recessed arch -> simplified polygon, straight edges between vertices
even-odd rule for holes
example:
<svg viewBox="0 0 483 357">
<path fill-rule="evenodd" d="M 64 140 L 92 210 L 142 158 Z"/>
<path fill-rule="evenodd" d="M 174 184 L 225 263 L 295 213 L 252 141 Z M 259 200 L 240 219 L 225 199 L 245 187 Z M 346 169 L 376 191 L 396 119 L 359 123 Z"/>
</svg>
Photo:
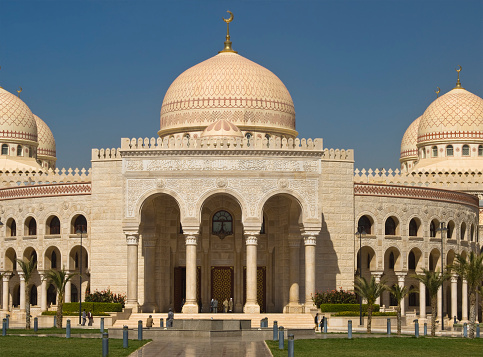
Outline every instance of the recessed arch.
<svg viewBox="0 0 483 357">
<path fill-rule="evenodd" d="M 161 189 L 162 188 L 156 188 L 158 189 L 153 189 L 146 192 L 138 198 L 137 202 L 134 206 L 134 218 L 139 225 L 142 220 L 142 216 L 143 208 L 148 201 L 149 203 L 151 199 L 165 195 L 171 197 L 175 201 L 180 213 L 180 221 L 182 222 L 187 215 L 185 207 L 180 204 L 184 201 L 177 192 L 173 190 L 165 188 Z"/>
<path fill-rule="evenodd" d="M 33 247 L 30 246 L 26 248 L 23 253 L 23 258 L 24 260 L 27 259 L 29 260 L 34 259 L 34 261 L 38 261 L 38 257 L 37 252 Z"/>
<path fill-rule="evenodd" d="M 11 217 L 7 219 L 6 226 L 6 233 L 7 237 L 16 237 L 17 235 L 17 223 L 14 218 Z"/>
<path fill-rule="evenodd" d="M 375 233 L 373 228 L 374 224 L 374 220 L 371 215 L 366 214 L 361 216 L 360 216 L 357 222 L 357 230 L 358 232 L 360 227 L 367 235 L 374 235 Z"/>
<path fill-rule="evenodd" d="M 264 196 L 262 198 L 259 202 L 260 202 L 258 209 L 258 216 L 261 222 L 263 218 L 263 208 L 268 200 L 272 197 L 279 195 L 288 197 L 292 200 L 296 201 L 300 208 L 300 223 L 306 222 L 310 217 L 308 211 L 310 208 L 308 202 L 295 191 L 286 190 L 282 189 L 277 189 L 277 191 L 268 193 Z M 318 217 L 317 213 L 315 217 Z"/>
<path fill-rule="evenodd" d="M 464 241 L 465 239 L 466 241 L 466 237 L 467 231 L 466 233 L 467 227 L 467 226 L 465 222 L 462 222 L 461 224 L 460 235 L 460 239 Z"/>
<path fill-rule="evenodd" d="M 440 252 L 438 249 L 434 248 L 435 249 L 432 249 L 429 255 L 428 268 L 428 270 L 433 271 L 437 270 L 437 269 L 441 270 L 440 267 L 441 263 L 440 262 L 441 257 Z"/>
<path fill-rule="evenodd" d="M 88 253 L 85 247 L 86 246 L 82 246 L 82 259 L 81 258 L 81 245 L 77 245 L 73 247 L 72 248 L 69 253 L 69 270 L 76 271 L 80 270 L 80 265 L 82 260 L 82 270 L 83 268 L 83 270 L 88 268 Z"/>
<path fill-rule="evenodd" d="M 439 229 L 439 220 L 435 218 L 434 218 L 430 221 L 429 228 L 429 234 L 430 238 L 440 238 L 441 236 L 441 232 L 437 229 Z"/>
<path fill-rule="evenodd" d="M 393 246 L 386 249 L 384 257 L 384 271 L 401 271 L 402 269 L 402 263 L 401 254 L 398 248 Z"/>
<path fill-rule="evenodd" d="M 54 246 L 52 246 L 47 248 L 44 254 L 44 265 L 45 269 L 60 269 L 61 267 L 61 253 L 58 247 Z"/>
<path fill-rule="evenodd" d="M 56 215 L 52 215 L 50 216 L 49 216 L 46 222 L 45 229 L 45 234 L 50 235 L 56 235 L 60 234 L 60 230 L 61 226 L 60 224 L 60 220 Z"/>
<path fill-rule="evenodd" d="M 237 203 L 241 210 L 241 215 L 240 220 L 243 222 L 247 215 L 248 211 L 248 206 L 245 201 L 243 197 L 238 194 L 238 193 L 231 189 L 224 188 L 220 188 L 207 192 L 201 196 L 195 206 L 194 212 L 197 216 L 197 221 L 200 222 L 202 213 L 207 202 L 208 202 L 215 197 L 226 197 L 231 199 Z"/>
<path fill-rule="evenodd" d="M 447 252 L 446 259 L 446 264 L 448 265 L 452 265 L 454 261 L 456 255 L 453 249 L 451 249 Z"/>
<path fill-rule="evenodd" d="M 5 253 L 5 260 L 4 264 L 5 268 L 5 271 L 16 271 L 17 269 L 17 255 L 15 249 L 11 247 L 8 247 Z"/>
<path fill-rule="evenodd" d="M 386 236 L 392 236 L 399 235 L 399 220 L 396 216 L 392 215 L 388 217 L 387 217 L 385 221 L 384 231 Z"/>
<path fill-rule="evenodd" d="M 358 271 L 361 266 L 360 263 L 362 263 L 362 272 L 363 276 L 366 275 L 370 276 L 370 272 L 376 270 L 377 268 L 377 263 L 376 254 L 375 250 L 371 247 L 366 245 L 364 245 L 360 251 L 358 248 L 357 255 L 357 266 L 356 268 Z M 362 250 L 362 262 L 360 261 L 361 253 Z"/>
<path fill-rule="evenodd" d="M 421 229 L 421 220 L 417 217 L 412 217 L 409 223 L 408 232 L 410 237 L 417 237 L 422 236 L 420 229 Z"/>
<path fill-rule="evenodd" d="M 446 235 L 447 239 L 453 239 L 455 238 L 454 235 L 455 224 L 453 220 L 450 220 L 447 224 L 447 228 Z"/>
<path fill-rule="evenodd" d="M 77 234 L 81 232 L 88 232 L 89 226 L 88 227 L 88 222 L 85 214 L 81 213 L 77 213 L 79 214 L 76 214 L 71 218 L 70 231 L 71 234 Z"/>
<path fill-rule="evenodd" d="M 423 257 L 422 253 L 420 249 L 416 247 L 415 247 L 410 250 L 410 251 L 408 255 L 408 270 L 414 271 L 418 271 L 424 268 L 424 262 L 422 258 Z"/>
<path fill-rule="evenodd" d="M 35 218 L 36 217 L 30 216 L 26 218 L 25 222 L 24 235 L 27 236 L 36 236 L 37 234 L 37 222 Z"/>
</svg>

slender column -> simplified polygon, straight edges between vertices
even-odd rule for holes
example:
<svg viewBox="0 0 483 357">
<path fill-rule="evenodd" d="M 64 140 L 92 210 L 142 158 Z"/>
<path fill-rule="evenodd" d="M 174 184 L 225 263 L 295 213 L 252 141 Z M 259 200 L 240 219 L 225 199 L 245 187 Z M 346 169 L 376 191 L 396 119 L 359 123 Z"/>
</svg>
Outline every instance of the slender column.
<svg viewBox="0 0 483 357">
<path fill-rule="evenodd" d="M 381 278 L 383 274 L 383 272 L 373 272 L 372 275 L 374 276 L 375 280 L 376 283 L 379 284 L 381 280 Z M 380 305 L 381 305 L 381 297 L 378 297 L 375 302 L 375 304 Z"/>
<path fill-rule="evenodd" d="M 462 319 L 463 321 L 467 321 L 468 319 L 468 291 L 467 282 L 466 280 L 462 280 Z"/>
<path fill-rule="evenodd" d="M 3 310 L 8 311 L 9 290 L 9 281 L 11 277 L 11 273 L 5 273 L 5 275 L 3 275 L 3 285 L 2 289 L 3 297 L 2 304 L 3 302 L 2 308 Z"/>
<path fill-rule="evenodd" d="M 299 263 L 300 243 L 301 241 L 300 236 L 297 238 L 293 238 L 288 240 L 290 252 L 290 280 L 289 301 L 289 305 L 299 306 L 299 294 L 300 296 L 299 287 Z"/>
<path fill-rule="evenodd" d="M 396 273 L 398 280 L 398 284 L 400 288 L 404 288 L 405 282 L 405 278 L 407 274 L 406 272 L 400 272 Z M 404 297 L 401 301 L 401 316 L 405 316 L 405 299 Z"/>
<path fill-rule="evenodd" d="M 257 235 L 260 232 L 245 232 L 246 236 L 245 240 L 246 246 L 246 302 L 244 308 L 244 313 L 260 313 L 260 307 L 257 301 L 257 251 L 258 239 Z"/>
<path fill-rule="evenodd" d="M 443 313 L 443 299 L 441 286 L 438 290 L 437 295 L 437 320 L 438 318 L 441 324 Z M 432 312 L 433 314 L 436 312 Z"/>
<path fill-rule="evenodd" d="M 70 279 L 66 284 L 65 287 L 65 293 L 64 295 L 66 304 L 71 302 L 71 290 L 72 284 Z"/>
<path fill-rule="evenodd" d="M 306 313 L 309 313 L 312 307 L 314 306 L 312 298 L 315 294 L 315 253 L 316 239 L 315 235 L 310 234 L 304 237 L 305 251 L 305 305 Z"/>
<path fill-rule="evenodd" d="M 41 311 L 47 311 L 47 279 L 46 277 L 47 273 L 45 272 L 40 272 L 41 282 L 41 307 Z"/>
<path fill-rule="evenodd" d="M 426 288 L 423 282 L 420 282 L 419 285 L 419 309 L 420 313 L 419 316 L 421 319 L 425 319 L 426 317 Z"/>
<path fill-rule="evenodd" d="M 185 240 L 186 250 L 186 298 L 184 306 L 183 304 L 182 312 L 185 313 L 198 314 L 198 304 L 196 298 L 196 268 L 197 240 L 198 232 L 186 232 Z"/>
<path fill-rule="evenodd" d="M 454 273 L 451 277 L 451 313 L 450 318 L 452 318 L 457 315 L 457 284 L 458 276 Z"/>
<path fill-rule="evenodd" d="M 20 280 L 20 309 L 21 311 L 25 311 L 26 305 L 25 285 L 25 277 L 23 272 L 18 272 L 18 273 Z"/>
<path fill-rule="evenodd" d="M 131 232 L 126 234 L 127 250 L 127 296 L 126 307 L 131 308 L 133 312 L 138 312 L 138 251 L 139 237 L 137 232 L 135 233 Z"/>
</svg>

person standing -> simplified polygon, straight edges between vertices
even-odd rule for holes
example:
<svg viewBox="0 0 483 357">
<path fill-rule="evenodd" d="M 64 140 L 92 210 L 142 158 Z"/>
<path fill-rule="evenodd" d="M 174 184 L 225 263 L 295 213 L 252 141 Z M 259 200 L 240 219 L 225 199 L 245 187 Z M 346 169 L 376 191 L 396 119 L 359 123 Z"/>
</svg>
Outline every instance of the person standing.
<svg viewBox="0 0 483 357">
<path fill-rule="evenodd" d="M 94 321 L 93 316 L 91 311 L 90 310 L 87 314 L 88 322 L 88 326 L 92 326 Z"/>
<path fill-rule="evenodd" d="M 85 326 L 87 318 L 87 315 L 85 309 L 84 309 L 82 313 L 82 324 L 80 325 Z"/>
<path fill-rule="evenodd" d="M 315 327 L 315 331 L 318 331 L 319 315 L 317 312 L 314 318 Z"/>
<path fill-rule="evenodd" d="M 146 327 L 149 328 L 153 327 L 154 323 L 152 316 L 153 315 L 149 315 L 149 316 L 146 322 Z"/>
<path fill-rule="evenodd" d="M 232 313 L 233 311 L 233 300 L 231 297 L 228 303 L 229 308 L 228 309 L 229 313 Z"/>
<path fill-rule="evenodd" d="M 171 308 L 169 308 L 169 310 L 167 320 L 167 327 L 173 327 L 174 314 Z"/>
<path fill-rule="evenodd" d="M 223 303 L 223 312 L 226 313 L 228 312 L 228 301 L 226 297 Z"/>
<path fill-rule="evenodd" d="M 218 305 L 218 301 L 215 297 L 214 302 L 214 313 L 217 313 Z"/>
</svg>

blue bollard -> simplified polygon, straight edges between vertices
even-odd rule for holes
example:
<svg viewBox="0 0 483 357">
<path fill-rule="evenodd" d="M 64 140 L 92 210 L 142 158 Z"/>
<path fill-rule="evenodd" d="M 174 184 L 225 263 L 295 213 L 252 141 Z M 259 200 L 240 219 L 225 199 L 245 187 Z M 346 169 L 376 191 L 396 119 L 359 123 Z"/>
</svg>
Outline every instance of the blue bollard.
<svg viewBox="0 0 483 357">
<path fill-rule="evenodd" d="M 104 331 L 104 317 L 101 317 L 100 320 L 100 330 L 102 334 Z"/>
<path fill-rule="evenodd" d="M 480 325 L 478 324 L 476 324 L 476 338 L 480 338 Z"/>
<path fill-rule="evenodd" d="M 289 334 L 288 337 L 288 357 L 294 357 L 294 336 L 293 334 Z"/>
<path fill-rule="evenodd" d="M 67 319 L 66 328 L 66 338 L 70 338 L 71 336 L 71 323 L 70 319 Z"/>
<path fill-rule="evenodd" d="M 53 324 L 54 329 L 57 325 L 57 317 L 58 316 L 54 315 Z"/>
<path fill-rule="evenodd" d="M 285 327 L 281 326 L 279 328 L 279 350 L 283 350 L 284 348 L 284 328 Z"/>
<path fill-rule="evenodd" d="M 8 319 L 4 318 L 2 324 L 2 336 L 6 336 L 7 328 L 7 320 Z"/>
<path fill-rule="evenodd" d="M 387 335 L 391 335 L 391 321 L 389 317 L 387 320 Z"/>
<path fill-rule="evenodd" d="M 128 326 L 123 326 L 123 348 L 128 348 Z"/>
<path fill-rule="evenodd" d="M 278 323 L 279 322 L 275 321 L 273 323 L 273 341 L 277 341 L 278 339 Z"/>
<path fill-rule="evenodd" d="M 415 325 L 415 337 L 418 338 L 419 336 L 419 323 L 417 318 L 415 321 L 414 319 Z"/>
<path fill-rule="evenodd" d="M 427 336 L 427 323 L 424 323 L 424 336 Z"/>
<path fill-rule="evenodd" d="M 36 316 L 34 319 L 34 331 L 37 332 L 38 330 L 38 319 Z"/>
<path fill-rule="evenodd" d="M 467 323 L 464 323 L 463 328 L 463 337 L 466 338 L 467 338 Z"/>
<path fill-rule="evenodd" d="M 143 320 L 139 320 L 138 323 L 138 340 L 142 340 L 143 338 L 142 321 Z"/>
<path fill-rule="evenodd" d="M 324 333 L 326 334 L 327 332 L 327 324 L 328 322 L 326 317 L 324 317 L 323 322 Z"/>
<path fill-rule="evenodd" d="M 160 328 L 164 328 L 164 318 L 160 318 Z"/>
<path fill-rule="evenodd" d="M 105 331 L 102 335 L 102 355 L 103 357 L 107 357 L 108 355 L 108 333 L 106 332 Z"/>
<path fill-rule="evenodd" d="M 348 339 L 352 339 L 352 320 L 349 320 L 348 323 Z"/>
<path fill-rule="evenodd" d="M 6 324 L 6 328 L 8 331 L 9 327 L 9 320 L 10 316 L 8 313 L 6 316 L 6 321 L 7 319 Z"/>
</svg>

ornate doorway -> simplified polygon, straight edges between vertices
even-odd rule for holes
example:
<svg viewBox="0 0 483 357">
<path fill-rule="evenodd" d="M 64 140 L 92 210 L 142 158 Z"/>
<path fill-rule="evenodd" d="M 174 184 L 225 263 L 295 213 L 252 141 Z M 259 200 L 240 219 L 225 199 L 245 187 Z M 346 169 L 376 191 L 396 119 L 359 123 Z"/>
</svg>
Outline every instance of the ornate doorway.
<svg viewBox="0 0 483 357">
<path fill-rule="evenodd" d="M 225 299 L 229 300 L 230 298 L 234 298 L 234 268 L 230 266 L 231 267 L 221 267 L 211 266 L 211 299 L 215 299 L 218 300 L 218 311 L 221 312 L 223 311 L 223 303 Z"/>
<path fill-rule="evenodd" d="M 260 307 L 260 312 L 262 313 L 266 312 L 266 268 L 267 267 L 263 266 L 257 268 L 257 302 Z M 246 266 L 244 266 L 243 275 L 243 305 L 245 305 L 246 299 Z"/>
</svg>

